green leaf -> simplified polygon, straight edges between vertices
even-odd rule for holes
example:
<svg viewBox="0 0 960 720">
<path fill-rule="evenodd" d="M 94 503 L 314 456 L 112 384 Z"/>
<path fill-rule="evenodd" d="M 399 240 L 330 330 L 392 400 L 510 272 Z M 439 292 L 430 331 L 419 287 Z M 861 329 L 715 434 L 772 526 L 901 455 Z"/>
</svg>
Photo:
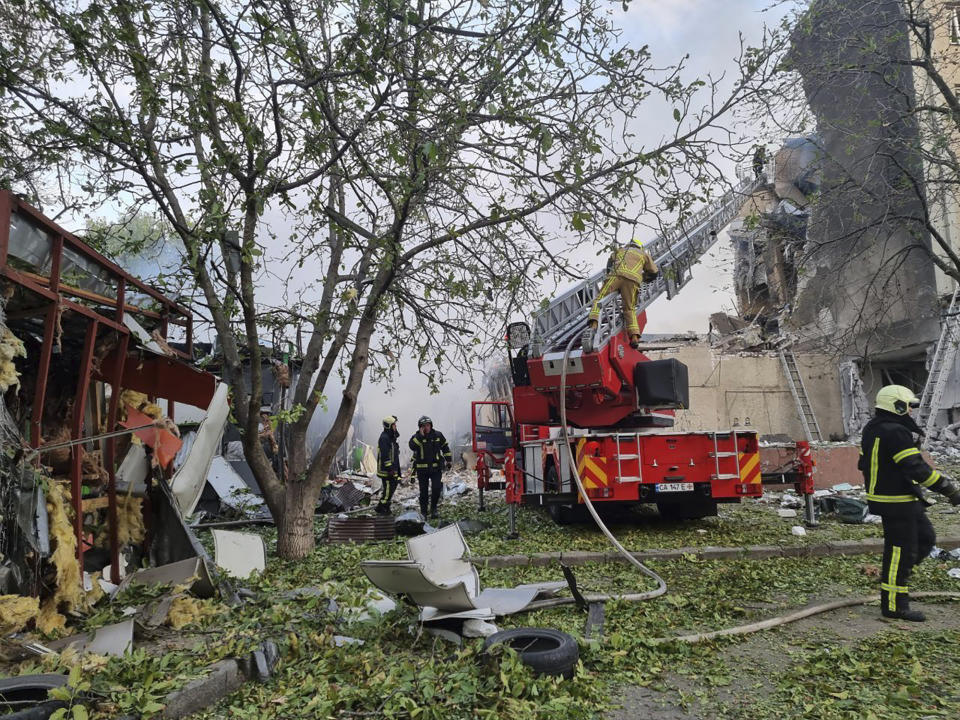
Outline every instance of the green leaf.
<svg viewBox="0 0 960 720">
<path fill-rule="evenodd" d="M 71 708 L 73 720 L 88 720 L 89 716 L 85 706 L 81 705 L 75 705 Z"/>
<path fill-rule="evenodd" d="M 673 116 L 674 118 L 678 123 L 681 119 L 681 114 L 679 109 L 675 108 L 673 111 Z"/>
</svg>

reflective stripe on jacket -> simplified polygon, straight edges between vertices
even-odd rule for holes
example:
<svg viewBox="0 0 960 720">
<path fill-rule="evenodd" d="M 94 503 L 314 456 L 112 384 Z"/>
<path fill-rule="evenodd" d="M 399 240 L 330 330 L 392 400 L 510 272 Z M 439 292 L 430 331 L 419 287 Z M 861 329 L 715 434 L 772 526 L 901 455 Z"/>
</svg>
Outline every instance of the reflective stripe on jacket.
<svg viewBox="0 0 960 720">
<path fill-rule="evenodd" d="M 643 282 L 643 275 L 645 271 L 651 274 L 656 274 L 659 270 L 649 254 L 635 245 L 626 247 L 620 248 L 615 251 L 612 261 L 612 269 L 611 274 L 626 278 L 639 284 Z"/>
<path fill-rule="evenodd" d="M 399 446 L 396 441 L 399 434 L 387 429 L 382 432 L 378 442 L 377 473 L 378 477 L 386 477 L 389 475 L 400 475 Z"/>
<path fill-rule="evenodd" d="M 908 416 L 900 416 L 878 409 L 876 416 L 867 423 L 862 434 L 861 453 L 858 468 L 863 472 L 867 499 L 872 513 L 880 515 L 909 511 L 912 503 L 919 502 L 918 487 L 939 491 L 943 484 L 940 473 L 927 464 L 916 445 L 911 425 L 916 426 Z"/>
<path fill-rule="evenodd" d="M 418 431 L 410 439 L 409 446 L 413 453 L 413 465 L 417 470 L 432 469 L 440 469 L 444 463 L 452 463 L 452 455 L 448 444 L 443 434 L 432 428 L 429 434 L 424 435 Z"/>
</svg>

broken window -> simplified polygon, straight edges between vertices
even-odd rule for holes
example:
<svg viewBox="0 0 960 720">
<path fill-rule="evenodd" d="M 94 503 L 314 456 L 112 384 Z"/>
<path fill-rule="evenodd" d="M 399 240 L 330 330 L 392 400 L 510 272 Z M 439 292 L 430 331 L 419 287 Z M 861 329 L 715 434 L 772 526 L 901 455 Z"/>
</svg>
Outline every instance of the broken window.
<svg viewBox="0 0 960 720">
<path fill-rule="evenodd" d="M 17 269 L 32 272 L 45 277 L 49 276 L 51 268 L 52 241 L 49 235 L 30 218 L 20 213 L 12 213 L 11 218 L 8 252 L 11 265 Z"/>
</svg>

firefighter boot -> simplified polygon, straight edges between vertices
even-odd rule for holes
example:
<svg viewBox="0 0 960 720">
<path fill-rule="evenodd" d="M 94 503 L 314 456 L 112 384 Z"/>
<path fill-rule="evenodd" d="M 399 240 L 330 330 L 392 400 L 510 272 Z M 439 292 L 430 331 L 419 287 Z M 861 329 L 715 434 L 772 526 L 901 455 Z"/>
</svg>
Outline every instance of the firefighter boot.
<svg viewBox="0 0 960 720">
<path fill-rule="evenodd" d="M 439 516 L 438 510 L 436 506 L 433 506 L 430 511 L 429 517 L 432 519 L 436 519 L 440 517 Z"/>
<path fill-rule="evenodd" d="M 884 618 L 904 620 L 914 622 L 923 622 L 927 619 L 921 611 L 911 609 L 909 603 L 909 599 L 905 597 L 898 597 L 896 603 L 896 610 L 890 610 L 888 604 L 887 591 L 881 591 L 881 613 Z"/>
<path fill-rule="evenodd" d="M 636 349 L 639 347 L 640 341 L 640 335 L 631 335 L 629 340 L 629 344 L 631 348 Z"/>
</svg>

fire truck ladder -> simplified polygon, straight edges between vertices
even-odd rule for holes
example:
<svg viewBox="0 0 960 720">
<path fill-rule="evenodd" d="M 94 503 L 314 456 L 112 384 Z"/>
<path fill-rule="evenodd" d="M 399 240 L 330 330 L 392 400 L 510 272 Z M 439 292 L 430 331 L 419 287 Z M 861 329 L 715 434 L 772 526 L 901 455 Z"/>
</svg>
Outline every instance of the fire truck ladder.
<svg viewBox="0 0 960 720">
<path fill-rule="evenodd" d="M 735 186 L 713 203 L 704 207 L 691 217 L 644 246 L 660 269 L 660 275 L 655 281 L 641 284 L 637 301 L 637 313 L 645 309 L 664 293 L 671 299 L 691 278 L 691 269 L 716 242 L 718 233 L 734 219 L 755 190 L 768 182 L 766 176 L 755 177 L 751 174 L 740 179 Z M 530 352 L 531 356 L 540 357 L 549 352 L 562 352 L 572 336 L 580 334 L 585 327 L 591 308 L 599 293 L 607 273 L 603 270 L 583 281 L 555 299 L 543 310 L 534 315 Z M 614 293 L 602 299 L 599 304 L 600 315 L 593 348 L 598 351 L 623 328 L 623 317 L 618 294 Z"/>
<path fill-rule="evenodd" d="M 948 380 L 957 356 L 960 339 L 960 318 L 957 301 L 960 290 L 959 285 L 953 295 L 946 315 L 942 322 L 940 335 L 936 346 L 927 380 L 922 393 L 918 414 L 918 424 L 925 433 L 923 444 L 926 445 L 935 426 L 938 414 L 942 408 L 942 402 Z"/>
<path fill-rule="evenodd" d="M 808 397 L 802 378 L 799 372 L 795 356 L 791 349 L 781 349 L 779 354 L 785 375 L 792 394 L 798 409 L 798 413 L 808 442 L 823 442 L 822 434 Z"/>
</svg>

